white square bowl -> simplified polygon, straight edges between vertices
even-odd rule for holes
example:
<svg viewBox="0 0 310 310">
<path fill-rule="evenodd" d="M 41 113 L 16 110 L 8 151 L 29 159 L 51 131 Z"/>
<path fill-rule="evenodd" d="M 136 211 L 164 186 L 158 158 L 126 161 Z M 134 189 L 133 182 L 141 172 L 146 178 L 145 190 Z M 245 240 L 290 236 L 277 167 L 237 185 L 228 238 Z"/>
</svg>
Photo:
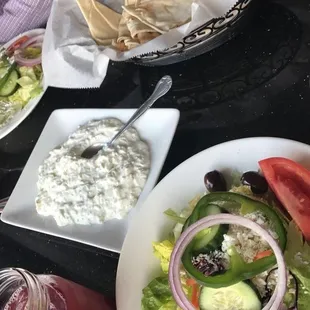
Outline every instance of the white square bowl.
<svg viewBox="0 0 310 310">
<path fill-rule="evenodd" d="M 149 144 L 151 151 L 151 167 L 147 181 L 136 205 L 125 219 L 121 220 L 112 220 L 100 225 L 71 225 L 59 227 L 51 216 L 47 217 L 41 216 L 36 212 L 35 201 L 37 191 L 38 169 L 40 165 L 48 155 L 50 151 L 67 140 L 70 135 L 80 126 L 91 120 L 113 117 L 125 122 L 130 118 L 135 111 L 134 109 L 61 109 L 53 112 L 47 122 L 7 204 L 6 205 L 1 217 L 2 221 L 13 225 L 84 243 L 101 248 L 116 252 L 120 252 L 131 219 L 137 211 L 156 183 L 170 147 L 179 119 L 179 111 L 175 109 L 151 109 L 142 116 L 134 125 L 143 140 Z"/>
</svg>

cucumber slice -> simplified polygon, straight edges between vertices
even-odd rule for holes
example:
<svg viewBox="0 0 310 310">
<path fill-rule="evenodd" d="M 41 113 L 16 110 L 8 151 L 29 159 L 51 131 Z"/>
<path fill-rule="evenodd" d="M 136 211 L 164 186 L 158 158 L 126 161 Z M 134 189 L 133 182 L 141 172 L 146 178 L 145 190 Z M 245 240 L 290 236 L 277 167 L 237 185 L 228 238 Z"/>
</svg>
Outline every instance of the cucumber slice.
<svg viewBox="0 0 310 310">
<path fill-rule="evenodd" d="M 8 58 L 6 55 L 1 53 L 1 51 L 0 49 L 0 68 L 7 67 L 11 66 L 10 65 L 10 61 L 9 63 Z M 2 54 L 2 58 L 1 55 L 1 54 Z"/>
<path fill-rule="evenodd" d="M 18 86 L 17 81 L 19 77 L 18 72 L 15 70 L 13 70 L 9 75 L 7 80 L 4 85 L 0 88 L 0 96 L 8 96 L 14 93 L 17 87 Z"/>
<path fill-rule="evenodd" d="M 8 72 L 9 70 L 9 66 L 4 66 L 6 67 L 0 67 L 0 80 L 5 77 L 5 76 Z"/>
<path fill-rule="evenodd" d="M 0 68 L 0 90 L 2 87 L 6 82 L 12 70 L 10 70 L 10 67 L 2 67 L 4 68 Z"/>
<path fill-rule="evenodd" d="M 196 235 L 194 239 L 194 244 L 193 249 L 196 251 L 208 247 L 206 246 L 210 246 L 212 250 L 216 249 L 220 247 L 223 241 L 223 235 L 226 234 L 229 228 L 229 225 L 216 225 L 212 227 L 204 230 L 203 230 Z M 224 212 L 222 210 L 219 206 L 215 205 L 208 205 L 208 207 L 203 210 L 204 214 L 204 216 L 214 215 L 219 214 Z"/>
<path fill-rule="evenodd" d="M 215 289 L 216 288 L 204 287 L 202 288 L 199 299 L 200 309 L 203 310 L 236 310 L 234 309 L 243 310 L 262 310 L 262 304 L 260 300 L 260 297 L 256 291 L 252 287 L 252 286 L 245 282 L 239 282 L 239 283 L 226 287 Z"/>
<path fill-rule="evenodd" d="M 15 62 L 14 64 L 5 67 L 3 72 L 2 72 L 0 80 L 0 91 L 2 88 L 6 83 L 12 71 L 14 71 L 16 67 L 16 66 Z"/>
</svg>

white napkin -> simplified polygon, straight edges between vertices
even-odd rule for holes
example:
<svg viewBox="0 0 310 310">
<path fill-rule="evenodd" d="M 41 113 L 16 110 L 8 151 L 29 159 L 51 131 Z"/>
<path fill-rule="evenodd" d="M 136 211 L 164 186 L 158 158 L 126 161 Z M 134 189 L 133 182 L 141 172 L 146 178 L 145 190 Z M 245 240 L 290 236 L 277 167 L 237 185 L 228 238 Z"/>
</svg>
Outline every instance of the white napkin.
<svg viewBox="0 0 310 310">
<path fill-rule="evenodd" d="M 75 0 L 55 0 L 52 8 L 50 17 L 48 21 L 43 45 L 42 62 L 46 85 L 51 86 L 65 88 L 88 88 L 99 87 L 105 77 L 107 68 L 109 62 L 109 58 L 100 52 L 99 48 L 91 37 L 87 25 L 81 12 Z"/>
<path fill-rule="evenodd" d="M 117 61 L 123 61 L 131 58 L 135 56 L 159 50 L 163 50 L 174 45 L 193 30 L 199 26 L 214 18 L 223 16 L 235 5 L 237 0 L 197 0 L 192 3 L 192 18 L 191 22 L 170 31 L 138 47 L 126 52 L 119 52 L 111 48 L 107 48 L 97 45 L 91 36 L 86 22 L 81 12 L 76 0 L 54 0 L 50 17 L 48 22 L 43 45 L 43 57 L 42 62 L 45 78 L 45 85 L 64 88 L 95 88 L 100 86 L 106 75 L 109 59 Z M 119 0 L 113 2 L 113 9 L 121 12 L 121 8 L 117 9 L 120 4 Z M 111 4 L 111 0 L 107 0 L 110 2 L 100 1 L 106 4 Z"/>
</svg>

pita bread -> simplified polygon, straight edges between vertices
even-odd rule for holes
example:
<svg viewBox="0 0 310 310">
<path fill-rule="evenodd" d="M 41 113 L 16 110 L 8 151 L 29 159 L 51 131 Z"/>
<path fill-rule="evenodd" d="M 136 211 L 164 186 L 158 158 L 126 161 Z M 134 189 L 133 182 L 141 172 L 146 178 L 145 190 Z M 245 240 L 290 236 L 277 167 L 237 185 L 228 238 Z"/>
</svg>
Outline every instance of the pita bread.
<svg viewBox="0 0 310 310">
<path fill-rule="evenodd" d="M 143 24 L 153 29 L 159 33 L 164 33 L 172 29 L 184 24 L 190 20 L 191 16 L 191 5 L 194 0 L 140 0 L 136 0 L 136 3 L 131 5 L 123 6 L 123 9 L 130 15 L 136 18 Z"/>
<path fill-rule="evenodd" d="M 113 39 L 118 38 L 118 27 L 121 19 L 121 15 L 115 12 L 109 8 L 94 0 L 76 0 L 86 21 L 89 27 L 91 34 L 94 39 L 98 44 L 108 46 L 112 44 Z"/>
<path fill-rule="evenodd" d="M 92 36 L 98 44 L 106 46 L 113 46 L 121 51 L 129 50 L 139 45 L 147 42 L 168 31 L 185 23 L 191 19 L 191 5 L 193 0 L 124 0 L 123 13 L 121 15 L 95 0 L 77 0 L 78 4 L 89 27 Z"/>
<path fill-rule="evenodd" d="M 120 21 L 118 32 L 118 36 L 117 43 L 125 46 L 125 50 L 131 49 L 139 45 L 139 42 L 133 37 L 132 37 L 130 32 L 128 28 L 127 21 L 127 13 L 123 12 L 122 17 Z"/>
<path fill-rule="evenodd" d="M 120 23 L 119 28 L 119 32 L 117 42 L 119 44 L 124 44 L 128 50 L 129 50 L 139 45 L 149 41 L 159 35 L 155 30 L 146 25 L 142 23 L 137 19 L 129 14 L 124 10 Z"/>
</svg>

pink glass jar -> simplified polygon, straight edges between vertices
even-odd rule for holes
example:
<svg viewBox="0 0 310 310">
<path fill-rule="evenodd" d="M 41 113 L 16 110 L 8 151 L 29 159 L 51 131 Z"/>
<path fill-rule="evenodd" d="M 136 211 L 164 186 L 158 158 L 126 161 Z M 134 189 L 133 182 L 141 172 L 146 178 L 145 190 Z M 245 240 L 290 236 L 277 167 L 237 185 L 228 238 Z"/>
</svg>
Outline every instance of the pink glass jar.
<svg viewBox="0 0 310 310">
<path fill-rule="evenodd" d="M 0 269 L 0 310 L 86 310 L 115 310 L 115 305 L 102 295 L 75 283 L 57 276 L 51 275 L 35 275 L 25 270 L 17 268 Z"/>
</svg>

